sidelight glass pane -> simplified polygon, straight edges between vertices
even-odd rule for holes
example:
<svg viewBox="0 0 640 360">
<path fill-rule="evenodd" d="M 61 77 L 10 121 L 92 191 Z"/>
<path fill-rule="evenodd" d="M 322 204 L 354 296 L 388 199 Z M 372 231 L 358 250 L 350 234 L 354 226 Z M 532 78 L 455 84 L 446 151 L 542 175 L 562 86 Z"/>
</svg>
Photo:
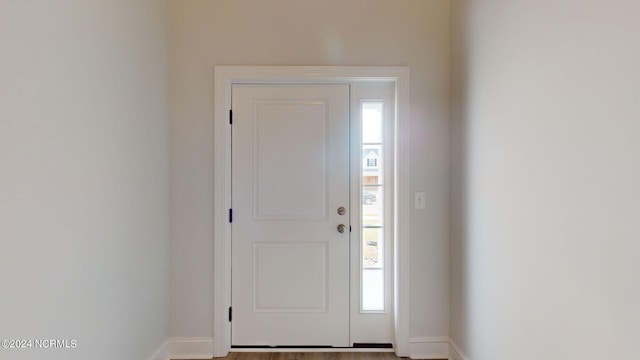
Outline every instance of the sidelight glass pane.
<svg viewBox="0 0 640 360">
<path fill-rule="evenodd" d="M 372 143 L 382 143 L 382 118 L 383 102 L 364 102 L 362 105 L 362 117 L 363 139 L 363 144 Z"/>
<path fill-rule="evenodd" d="M 363 290 L 362 296 L 363 294 L 362 311 L 375 311 L 379 312 L 384 310 L 384 271 L 381 269 L 364 269 L 362 278 Z"/>
<path fill-rule="evenodd" d="M 363 269 L 370 269 L 375 268 L 379 269 L 383 267 L 383 238 L 383 233 L 382 228 L 363 228 Z"/>
<path fill-rule="evenodd" d="M 362 229 L 361 290 L 362 299 L 361 304 L 361 310 L 367 312 L 377 312 L 384 311 L 385 289 L 384 278 L 384 187 L 383 126 L 383 102 L 362 102 L 362 109 L 362 183 L 361 219 Z"/>
<path fill-rule="evenodd" d="M 384 203 L 383 188 L 380 186 L 363 186 L 362 205 L 363 203 L 362 212 L 362 223 L 365 228 L 371 226 L 383 226 L 384 208 Z"/>
<path fill-rule="evenodd" d="M 383 180 L 384 174 L 382 170 L 384 168 L 383 149 L 382 143 L 373 145 L 369 144 L 370 145 L 364 145 L 362 151 L 362 167 L 363 185 L 379 185 L 383 184 Z"/>
</svg>

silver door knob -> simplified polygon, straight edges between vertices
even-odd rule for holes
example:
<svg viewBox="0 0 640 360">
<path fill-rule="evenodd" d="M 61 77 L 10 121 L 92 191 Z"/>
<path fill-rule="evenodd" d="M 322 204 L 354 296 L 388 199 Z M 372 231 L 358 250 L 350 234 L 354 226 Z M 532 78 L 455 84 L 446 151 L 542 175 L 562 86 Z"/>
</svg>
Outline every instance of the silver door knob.
<svg viewBox="0 0 640 360">
<path fill-rule="evenodd" d="M 337 226 L 337 231 L 340 233 L 344 233 L 346 230 L 346 226 L 343 224 L 341 224 Z"/>
</svg>

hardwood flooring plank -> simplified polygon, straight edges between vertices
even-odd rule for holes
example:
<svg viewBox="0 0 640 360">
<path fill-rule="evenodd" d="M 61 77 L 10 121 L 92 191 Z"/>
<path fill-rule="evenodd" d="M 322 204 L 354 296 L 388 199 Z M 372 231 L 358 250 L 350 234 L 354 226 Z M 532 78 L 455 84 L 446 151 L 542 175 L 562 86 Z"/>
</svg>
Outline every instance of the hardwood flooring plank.
<svg viewBox="0 0 640 360">
<path fill-rule="evenodd" d="M 388 352 L 314 352 L 230 352 L 228 356 L 223 358 L 215 358 L 213 359 L 226 360 L 396 360 L 401 358 L 396 357 L 394 353 Z"/>
</svg>

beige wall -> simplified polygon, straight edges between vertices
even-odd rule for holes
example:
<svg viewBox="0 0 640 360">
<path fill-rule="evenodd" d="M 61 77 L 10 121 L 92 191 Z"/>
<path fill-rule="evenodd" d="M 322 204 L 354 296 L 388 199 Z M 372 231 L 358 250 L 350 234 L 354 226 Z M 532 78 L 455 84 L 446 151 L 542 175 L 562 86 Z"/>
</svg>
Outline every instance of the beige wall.
<svg viewBox="0 0 640 360">
<path fill-rule="evenodd" d="M 640 2 L 623 0 L 603 1 L 564 0 L 558 1 L 456 0 L 453 4 L 452 210 L 452 337 L 473 360 L 518 359 L 559 359 L 640 358 L 640 283 L 637 278 L 640 273 L 640 159 L 640 41 Z"/>
<path fill-rule="evenodd" d="M 169 234 L 168 227 L 168 180 L 169 176 L 167 27 L 166 2 L 154 0 L 71 1 L 2 0 L 0 7 L 0 339 L 76 339 L 77 349 L 0 349 L 1 359 L 145 359 L 168 337 Z"/>
<path fill-rule="evenodd" d="M 170 53 L 172 176 L 172 249 L 171 334 L 177 337 L 212 337 L 213 212 L 213 69 L 215 65 L 408 65 L 411 72 L 411 100 L 412 158 L 411 191 L 424 191 L 427 195 L 427 209 L 413 213 L 411 219 L 411 336 L 440 336 L 448 334 L 448 166 L 449 6 L 446 0 L 327 1 L 287 0 L 222 0 L 214 1 L 176 0 L 170 2 Z"/>
</svg>

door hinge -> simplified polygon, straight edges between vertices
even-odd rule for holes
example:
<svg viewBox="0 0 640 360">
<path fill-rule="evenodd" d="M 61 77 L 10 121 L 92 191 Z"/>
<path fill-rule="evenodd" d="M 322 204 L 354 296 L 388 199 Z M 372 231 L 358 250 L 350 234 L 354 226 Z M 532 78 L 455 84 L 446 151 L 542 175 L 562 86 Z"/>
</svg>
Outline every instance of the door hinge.
<svg viewBox="0 0 640 360">
<path fill-rule="evenodd" d="M 232 223 L 233 217 L 233 213 L 232 209 L 229 209 L 229 222 Z"/>
<path fill-rule="evenodd" d="M 232 307 L 229 307 L 228 314 L 229 323 L 230 322 L 232 322 Z"/>
<path fill-rule="evenodd" d="M 232 109 L 230 109 L 229 112 L 229 124 L 233 124 L 233 116 Z"/>
</svg>

